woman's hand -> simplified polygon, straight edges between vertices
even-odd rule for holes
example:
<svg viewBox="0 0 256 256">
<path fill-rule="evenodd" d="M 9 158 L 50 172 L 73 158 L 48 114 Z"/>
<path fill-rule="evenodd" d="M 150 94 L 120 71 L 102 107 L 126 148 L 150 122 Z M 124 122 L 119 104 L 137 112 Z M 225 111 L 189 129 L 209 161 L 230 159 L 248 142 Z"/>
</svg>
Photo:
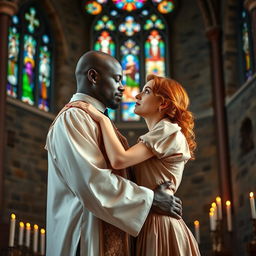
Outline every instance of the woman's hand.
<svg viewBox="0 0 256 256">
<path fill-rule="evenodd" d="M 92 118 L 93 119 L 97 122 L 99 122 L 105 118 L 106 116 L 95 108 L 95 107 L 90 104 L 85 102 L 80 101 L 78 102 L 72 102 L 67 104 L 66 106 L 69 107 L 77 107 L 83 110 L 89 114 Z"/>
</svg>

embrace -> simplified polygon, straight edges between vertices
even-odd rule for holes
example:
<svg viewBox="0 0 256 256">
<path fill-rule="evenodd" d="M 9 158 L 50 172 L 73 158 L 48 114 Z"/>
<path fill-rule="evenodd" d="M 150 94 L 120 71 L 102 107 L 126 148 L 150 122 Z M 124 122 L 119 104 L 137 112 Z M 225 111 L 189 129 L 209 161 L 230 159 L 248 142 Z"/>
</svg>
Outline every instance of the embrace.
<svg viewBox="0 0 256 256">
<path fill-rule="evenodd" d="M 183 87 L 175 80 L 154 75 L 149 75 L 143 89 L 136 97 L 136 104 L 134 112 L 144 118 L 149 131 L 138 138 L 138 143 L 129 148 L 126 140 L 118 131 L 106 115 L 106 108 L 116 109 L 121 102 L 125 88 L 122 84 L 122 69 L 120 63 L 114 58 L 102 52 L 91 51 L 86 53 L 79 59 L 76 69 L 77 91 L 66 106 L 62 109 L 52 124 L 47 135 L 46 148 L 48 152 L 48 183 L 47 206 L 47 239 L 46 256 L 53 256 L 136 256 L 200 256 L 198 246 L 191 232 L 181 218 L 182 208 L 180 199 L 174 196 L 181 182 L 184 166 L 189 159 L 193 159 L 196 145 L 193 131 L 194 123 L 192 114 L 188 111 L 189 99 Z M 129 180 L 133 174 L 136 180 Z"/>
</svg>

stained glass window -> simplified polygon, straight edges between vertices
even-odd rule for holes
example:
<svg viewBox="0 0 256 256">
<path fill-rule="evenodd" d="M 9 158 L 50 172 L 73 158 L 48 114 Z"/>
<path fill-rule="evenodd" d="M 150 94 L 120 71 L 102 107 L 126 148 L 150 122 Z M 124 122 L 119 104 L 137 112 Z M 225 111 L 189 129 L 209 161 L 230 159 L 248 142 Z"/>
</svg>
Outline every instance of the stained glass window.
<svg viewBox="0 0 256 256">
<path fill-rule="evenodd" d="M 243 62 L 243 67 L 244 73 L 243 71 L 244 80 L 247 80 L 251 78 L 253 74 L 253 54 L 252 39 L 250 22 L 250 18 L 247 11 L 243 9 L 242 11 L 241 34 L 241 39 Z"/>
<path fill-rule="evenodd" d="M 31 4 L 22 6 L 18 14 L 12 18 L 12 23 L 9 29 L 9 39 L 8 62 L 7 87 L 7 95 L 20 99 L 24 102 L 37 107 L 47 112 L 51 110 L 51 97 L 52 88 L 51 84 L 52 48 L 52 41 L 47 24 L 37 5 Z"/>
<path fill-rule="evenodd" d="M 105 52 L 117 58 L 121 63 L 123 70 L 123 83 L 125 90 L 120 109 L 116 111 L 110 110 L 109 115 L 111 119 L 120 122 L 137 122 L 141 120 L 140 117 L 134 114 L 135 96 L 139 93 L 140 89 L 144 86 L 146 75 L 152 73 L 162 76 L 169 75 L 169 56 L 166 48 L 168 36 L 167 24 L 164 16 L 173 12 L 175 5 L 175 1 L 159 0 L 148 1 L 144 0 L 137 1 L 129 0 L 120 0 L 104 1 L 97 0 L 93 1 L 83 1 L 83 8 L 88 13 L 92 15 L 96 15 L 91 31 L 92 35 L 92 49 Z"/>
</svg>

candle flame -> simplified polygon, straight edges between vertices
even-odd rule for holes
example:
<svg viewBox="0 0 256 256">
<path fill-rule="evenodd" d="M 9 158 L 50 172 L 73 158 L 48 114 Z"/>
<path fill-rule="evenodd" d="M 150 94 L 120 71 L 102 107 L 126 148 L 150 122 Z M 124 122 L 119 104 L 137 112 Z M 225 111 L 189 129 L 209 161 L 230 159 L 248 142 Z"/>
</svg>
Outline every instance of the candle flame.
<svg viewBox="0 0 256 256">
<path fill-rule="evenodd" d="M 254 198 L 254 193 L 252 192 L 249 193 L 250 198 Z"/>
<path fill-rule="evenodd" d="M 199 221 L 197 219 L 195 222 L 194 220 L 194 225 L 197 226 L 199 226 Z"/>
<path fill-rule="evenodd" d="M 29 229 L 30 229 L 31 226 L 30 223 L 26 223 L 26 228 Z"/>
<path fill-rule="evenodd" d="M 231 204 L 232 203 L 228 200 L 227 202 L 226 200 L 226 206 L 230 206 Z"/>
<path fill-rule="evenodd" d="M 40 234 L 45 234 L 45 229 L 42 228 L 40 232 L 42 233 Z"/>
<path fill-rule="evenodd" d="M 22 222 L 19 223 L 20 227 L 24 227 L 24 223 Z"/>
<path fill-rule="evenodd" d="M 221 202 L 221 198 L 219 196 L 217 197 L 216 198 L 216 202 Z"/>
<path fill-rule="evenodd" d="M 11 215 L 11 219 L 16 219 L 16 215 L 12 213 Z"/>
<path fill-rule="evenodd" d="M 212 206 L 210 209 L 210 213 L 211 211 L 214 215 L 215 210 Z"/>
<path fill-rule="evenodd" d="M 210 205 L 214 208 L 216 208 L 216 206 L 217 206 L 215 202 L 214 202 Z"/>
<path fill-rule="evenodd" d="M 35 224 L 34 227 L 35 230 L 38 230 L 38 225 Z"/>
<path fill-rule="evenodd" d="M 211 216 L 214 216 L 214 213 L 213 212 L 209 212 L 210 217 Z"/>
</svg>

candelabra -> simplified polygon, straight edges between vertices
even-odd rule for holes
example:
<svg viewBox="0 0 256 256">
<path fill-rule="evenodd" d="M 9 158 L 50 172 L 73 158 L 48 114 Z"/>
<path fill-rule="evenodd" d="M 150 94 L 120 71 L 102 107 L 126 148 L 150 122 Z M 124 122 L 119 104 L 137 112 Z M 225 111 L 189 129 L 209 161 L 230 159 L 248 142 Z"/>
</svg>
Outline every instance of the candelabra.
<svg viewBox="0 0 256 256">
<path fill-rule="evenodd" d="M 8 247 L 8 248 L 1 251 L 0 254 L 2 256 L 38 256 L 41 254 L 35 253 L 34 253 L 28 248 L 24 246 L 19 246 L 15 247 Z"/>
<path fill-rule="evenodd" d="M 256 219 L 252 219 L 253 227 L 253 234 L 252 239 L 248 244 L 248 252 L 250 256 L 255 256 L 256 254 Z"/>
<path fill-rule="evenodd" d="M 216 220 L 216 226 L 215 230 L 211 231 L 212 247 L 212 255 L 215 256 L 231 256 L 231 255 L 230 251 L 226 250 L 224 247 L 224 242 L 223 244 L 224 239 L 223 238 L 223 234 L 222 229 L 223 231 L 222 224 L 223 226 L 222 220 Z"/>
</svg>

